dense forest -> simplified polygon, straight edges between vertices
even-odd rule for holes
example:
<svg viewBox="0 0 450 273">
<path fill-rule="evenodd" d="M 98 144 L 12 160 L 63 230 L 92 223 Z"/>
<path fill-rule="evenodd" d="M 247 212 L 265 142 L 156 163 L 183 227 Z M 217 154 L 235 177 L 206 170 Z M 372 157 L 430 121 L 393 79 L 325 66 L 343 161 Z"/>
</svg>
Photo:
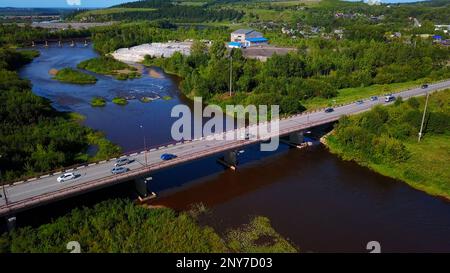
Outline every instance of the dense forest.
<svg viewBox="0 0 450 273">
<path fill-rule="evenodd" d="M 386 175 L 403 180 L 414 186 L 430 193 L 450 197 L 450 186 L 448 182 L 450 178 L 450 172 L 448 168 L 448 159 L 450 155 L 450 144 L 449 140 L 450 134 L 450 90 L 431 94 L 423 130 L 423 138 L 420 144 L 417 140 L 423 114 L 425 98 L 412 98 L 404 102 L 399 97 L 394 105 L 389 107 L 377 107 L 370 111 L 356 116 L 342 118 L 336 125 L 334 133 L 327 139 L 331 150 L 347 160 L 354 160 Z"/>
<path fill-rule="evenodd" d="M 98 12 L 84 11 L 79 11 L 74 13 L 66 19 L 73 20 L 98 22 L 101 21 L 127 21 L 146 20 L 169 19 L 173 22 L 191 22 L 189 23 L 212 21 L 228 21 L 239 20 L 244 15 L 243 12 L 237 11 L 233 9 L 225 7 L 212 9 L 201 6 L 177 5 L 169 1 L 159 0 L 150 0 L 146 1 L 140 1 L 128 3 L 112 7 L 111 10 L 102 10 Z"/>
<path fill-rule="evenodd" d="M 71 241 L 79 241 L 83 253 L 89 252 L 120 253 L 152 253 L 187 252 L 191 253 L 228 252 L 297 252 L 297 249 L 284 239 L 272 228 L 268 219 L 263 217 L 256 217 L 247 225 L 239 229 L 231 230 L 222 238 L 210 227 L 198 225 L 197 217 L 206 211 L 202 209 L 194 209 L 188 212 L 176 213 L 170 209 L 164 208 L 152 209 L 138 206 L 129 201 L 117 199 L 102 202 L 91 208 L 74 209 L 72 212 L 49 223 L 36 228 L 24 227 L 0 236 L 0 253 L 30 253 L 34 252 L 57 253 L 70 252 L 66 248 L 67 243 Z"/>
</svg>

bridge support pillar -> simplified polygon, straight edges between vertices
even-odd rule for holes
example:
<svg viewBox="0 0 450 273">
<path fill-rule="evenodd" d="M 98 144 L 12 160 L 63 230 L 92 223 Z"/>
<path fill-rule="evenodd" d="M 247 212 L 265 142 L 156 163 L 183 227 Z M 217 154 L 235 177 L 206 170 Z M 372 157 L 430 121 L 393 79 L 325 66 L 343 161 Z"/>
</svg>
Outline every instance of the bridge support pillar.
<svg viewBox="0 0 450 273">
<path fill-rule="evenodd" d="M 225 152 L 223 159 L 224 160 L 219 159 L 218 161 L 222 164 L 229 168 L 233 170 L 236 170 L 237 162 L 237 151 L 233 150 L 231 151 L 229 151 Z"/>
<path fill-rule="evenodd" d="M 11 231 L 15 229 L 16 225 L 16 220 L 17 220 L 16 216 L 9 216 L 7 219 L 7 225 L 8 231 Z"/>
<path fill-rule="evenodd" d="M 289 133 L 288 140 L 284 140 L 283 142 L 291 146 L 299 148 L 303 148 L 304 146 L 304 140 L 303 131 L 297 131 L 299 132 L 294 132 L 290 134 Z"/>
<path fill-rule="evenodd" d="M 135 184 L 135 188 L 137 193 L 138 193 L 140 199 L 148 197 L 148 192 L 147 183 L 153 179 L 150 177 L 146 178 L 138 178 L 134 180 Z"/>
</svg>

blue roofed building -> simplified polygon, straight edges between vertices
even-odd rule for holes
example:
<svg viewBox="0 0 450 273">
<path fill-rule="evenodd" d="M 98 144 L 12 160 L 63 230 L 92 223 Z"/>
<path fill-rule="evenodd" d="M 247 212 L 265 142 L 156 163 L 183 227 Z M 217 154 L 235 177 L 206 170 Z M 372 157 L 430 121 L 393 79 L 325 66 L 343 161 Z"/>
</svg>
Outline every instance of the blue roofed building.
<svg viewBox="0 0 450 273">
<path fill-rule="evenodd" d="M 242 47 L 249 47 L 259 45 L 265 45 L 268 43 L 268 39 L 263 37 L 262 33 L 254 30 L 252 29 L 239 29 L 231 33 L 231 40 L 229 44 L 228 43 L 229 48 L 234 47 L 234 48 L 239 47 L 238 45 L 239 43 L 241 48 Z"/>
</svg>

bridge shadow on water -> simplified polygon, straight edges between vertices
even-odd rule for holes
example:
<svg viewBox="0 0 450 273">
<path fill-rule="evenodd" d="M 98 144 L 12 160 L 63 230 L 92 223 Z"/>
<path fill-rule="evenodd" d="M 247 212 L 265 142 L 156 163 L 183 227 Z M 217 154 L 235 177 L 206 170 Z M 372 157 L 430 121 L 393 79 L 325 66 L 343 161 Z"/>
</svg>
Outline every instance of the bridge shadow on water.
<svg viewBox="0 0 450 273">
<path fill-rule="evenodd" d="M 216 160 L 223 157 L 223 153 L 214 155 L 170 168 L 154 172 L 150 175 L 153 179 L 148 185 L 148 192 L 155 192 L 159 195 L 156 200 L 169 197 L 174 194 L 181 192 L 192 187 L 214 179 L 222 180 L 223 176 L 232 175 L 234 172 L 221 164 Z M 135 190 L 134 181 L 128 181 L 120 184 L 111 186 L 41 206 L 16 214 L 17 220 L 16 227 L 30 226 L 35 227 L 49 222 L 68 213 L 75 208 L 92 207 L 99 202 L 117 198 L 123 198 L 132 200 L 136 200 L 138 196 Z M 281 143 L 276 151 L 264 152 L 260 151 L 260 144 L 256 144 L 250 145 L 238 151 L 237 159 L 238 163 L 237 170 L 254 166 L 263 160 L 277 160 L 276 157 L 284 154 L 292 148 L 288 145 Z M 313 133 L 315 138 L 319 137 L 329 130 L 330 126 L 322 126 Z M 244 192 L 253 190 L 261 186 L 257 183 L 247 183 Z M 5 220 L 1 222 L 0 229 L 0 233 L 6 230 Z M 191 206 L 187 205 L 182 207 L 172 207 L 180 210 L 189 208 Z M 147 204 L 154 204 L 153 200 Z"/>
</svg>

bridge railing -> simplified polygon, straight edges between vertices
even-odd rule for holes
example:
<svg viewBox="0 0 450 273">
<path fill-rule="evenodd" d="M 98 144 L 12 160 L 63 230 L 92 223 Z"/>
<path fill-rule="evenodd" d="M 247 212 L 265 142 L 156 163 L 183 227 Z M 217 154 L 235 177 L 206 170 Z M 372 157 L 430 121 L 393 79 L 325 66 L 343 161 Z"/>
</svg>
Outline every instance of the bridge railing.
<svg viewBox="0 0 450 273">
<path fill-rule="evenodd" d="M 59 175 L 63 173 L 73 171 L 80 170 L 86 167 L 111 161 L 122 157 L 133 156 L 142 153 L 146 152 L 150 152 L 164 148 L 170 145 L 177 145 L 182 144 L 188 142 L 200 140 L 208 136 L 204 136 L 204 137 L 197 139 L 182 141 L 172 141 L 147 147 L 147 150 L 140 149 L 129 151 L 115 157 L 103 160 L 92 162 L 88 162 L 79 164 L 75 164 L 71 166 L 58 168 L 49 172 L 43 172 L 31 175 L 32 176 L 23 176 L 10 182 L 5 183 L 5 187 L 11 186 L 23 183 L 31 182 L 41 178 L 45 178 L 51 176 Z M 294 117 L 305 116 L 319 112 L 323 112 L 327 107 L 321 107 L 313 110 L 291 115 L 284 117 L 280 117 L 280 120 L 284 120 L 289 119 Z M 345 103 L 340 104 L 333 107 L 340 107 L 354 104 L 356 101 L 355 102 Z M 397 94 L 414 89 L 418 88 L 419 86 L 405 90 L 396 93 Z M 432 84 L 437 84 L 449 81 L 447 80 L 441 80 Z M 235 131 L 243 128 L 239 128 L 230 131 Z M 224 134 L 229 133 L 229 131 L 221 133 Z"/>
<path fill-rule="evenodd" d="M 214 148 L 207 149 L 190 155 L 183 155 L 168 161 L 157 162 L 128 172 L 124 174 L 116 175 L 111 175 L 101 178 L 74 185 L 43 194 L 18 201 L 10 202 L 6 205 L 0 206 L 0 214 L 6 214 L 9 212 L 20 210 L 27 207 L 33 206 L 33 204 L 44 203 L 47 201 L 57 199 L 62 199 L 67 196 L 91 190 L 105 185 L 109 185 L 133 179 L 134 178 L 145 175 L 152 171 L 190 161 L 229 150 L 236 149 L 240 147 L 253 144 L 262 141 L 259 139 L 254 140 L 240 140 L 232 142 L 229 144 Z M 333 117 L 324 120 L 296 125 L 265 136 L 269 138 L 274 136 L 286 134 L 325 123 L 336 121 L 339 117 Z"/>
</svg>

